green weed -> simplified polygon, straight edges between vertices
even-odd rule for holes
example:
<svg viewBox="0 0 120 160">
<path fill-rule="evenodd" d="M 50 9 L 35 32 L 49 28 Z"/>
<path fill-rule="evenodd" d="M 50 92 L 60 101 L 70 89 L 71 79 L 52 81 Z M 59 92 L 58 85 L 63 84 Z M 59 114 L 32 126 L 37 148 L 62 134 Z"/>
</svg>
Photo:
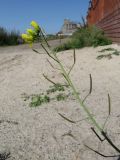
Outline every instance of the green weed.
<svg viewBox="0 0 120 160">
<path fill-rule="evenodd" d="M 102 55 L 96 56 L 98 57 L 95 59 L 101 60 L 99 59 L 106 58 L 111 59 L 112 58 L 112 54 L 107 54 L 106 55 Z"/>
<path fill-rule="evenodd" d="M 23 97 L 24 101 L 28 101 L 28 100 L 32 101 L 30 103 L 30 107 L 35 107 L 40 106 L 45 103 L 49 103 L 51 101 L 55 100 L 60 101 L 65 100 L 68 96 L 65 92 L 68 87 L 67 85 L 63 85 L 59 83 L 58 83 L 56 84 L 55 84 L 51 86 L 45 91 L 39 94 L 29 95 L 28 95 L 24 93 L 22 95 L 22 99 Z M 57 91 L 57 95 L 56 93 Z"/>
<path fill-rule="evenodd" d="M 36 95 L 32 97 L 31 100 L 30 107 L 36 107 L 42 105 L 43 103 L 47 103 L 50 102 L 50 97 L 49 97 L 46 95 Z"/>
<path fill-rule="evenodd" d="M 113 55 L 119 56 L 120 55 L 120 51 L 116 50 L 118 49 L 110 48 L 107 48 L 103 49 L 97 52 L 103 52 L 101 53 L 108 51 L 112 51 L 112 52 L 108 54 L 104 54 L 97 56 L 97 58 L 95 59 L 101 60 L 99 59 L 106 58 L 111 59 L 112 58 L 112 54 Z"/>
<path fill-rule="evenodd" d="M 112 54 L 117 56 L 120 55 L 120 51 L 115 50 Z"/>
<path fill-rule="evenodd" d="M 67 97 L 67 95 L 62 93 L 58 94 L 56 97 L 57 101 L 62 101 L 66 99 Z"/>
<path fill-rule="evenodd" d="M 62 85 L 58 83 L 52 86 L 50 86 L 50 87 L 47 91 L 46 90 L 47 94 L 53 93 L 57 91 L 65 91 L 65 87 Z"/>
<path fill-rule="evenodd" d="M 97 52 L 102 52 L 111 51 L 115 51 L 115 49 L 113 48 L 107 48 L 103 49 Z"/>
<path fill-rule="evenodd" d="M 107 38 L 104 34 L 104 32 L 100 29 L 96 28 L 98 27 L 93 26 L 87 27 L 88 26 L 84 27 L 83 27 L 79 29 L 72 35 L 70 40 L 64 44 L 61 45 L 53 49 L 57 52 L 70 49 L 78 48 L 82 48 L 88 46 L 94 46 L 94 47 L 107 45 L 112 43 L 112 41 Z"/>
</svg>

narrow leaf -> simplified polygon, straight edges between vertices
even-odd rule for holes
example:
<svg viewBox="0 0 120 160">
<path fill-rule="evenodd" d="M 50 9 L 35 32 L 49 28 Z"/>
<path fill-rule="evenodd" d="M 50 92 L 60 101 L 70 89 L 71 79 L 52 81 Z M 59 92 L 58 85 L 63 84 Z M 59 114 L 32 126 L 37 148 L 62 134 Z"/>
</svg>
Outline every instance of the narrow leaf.
<svg viewBox="0 0 120 160">
<path fill-rule="evenodd" d="M 51 62 L 47 59 L 47 60 L 51 67 L 55 69 Z"/>
<path fill-rule="evenodd" d="M 82 102 L 84 103 L 84 102 L 92 92 L 92 78 L 91 74 L 89 75 L 90 79 L 90 87 L 89 92 L 85 97 Z"/>
<path fill-rule="evenodd" d="M 45 75 L 43 73 L 44 78 L 53 84 L 56 85 L 56 83 L 51 80 Z"/>
<path fill-rule="evenodd" d="M 86 145 L 84 146 L 86 147 L 99 155 L 106 158 L 113 157 L 118 157 L 119 158 L 120 155 L 112 155 L 114 156 L 110 155 L 112 156 L 105 155 L 101 153 L 96 150 L 95 150 L 90 147 Z M 118 160 L 119 160 L 120 159 L 118 159 Z"/>
<path fill-rule="evenodd" d="M 43 54 L 34 49 L 32 49 L 33 51 L 39 54 Z"/>
<path fill-rule="evenodd" d="M 48 62 L 53 69 L 61 70 L 59 68 L 55 68 L 51 62 L 47 59 Z"/>
<path fill-rule="evenodd" d="M 73 64 L 70 69 L 68 73 L 68 76 L 70 74 L 76 62 L 76 58 L 75 49 L 73 51 L 73 57 L 74 61 L 73 59 Z"/>
<path fill-rule="evenodd" d="M 106 139 L 102 139 L 98 134 L 92 126 L 91 129 L 100 141 L 102 142 Z"/>
<path fill-rule="evenodd" d="M 111 99 L 109 93 L 108 95 L 108 113 L 110 116 L 111 112 Z"/>
<path fill-rule="evenodd" d="M 54 58 L 45 47 L 42 43 L 40 43 L 42 47 L 45 51 L 49 57 L 58 63 L 60 62 Z"/>
<path fill-rule="evenodd" d="M 67 118 L 60 113 L 58 113 L 60 116 L 66 120 L 71 123 L 76 123 L 76 122 Z"/>
<path fill-rule="evenodd" d="M 74 65 L 76 62 L 76 57 L 75 48 L 74 50 L 74 54 L 73 52 L 74 60 Z"/>
<path fill-rule="evenodd" d="M 89 77 L 90 75 L 90 89 L 89 94 L 93 93 L 92 92 L 92 77 L 90 73 Z"/>
<path fill-rule="evenodd" d="M 108 115 L 103 125 L 103 131 L 104 129 L 106 124 L 110 116 L 111 112 L 111 99 L 109 93 L 108 95 Z"/>
</svg>

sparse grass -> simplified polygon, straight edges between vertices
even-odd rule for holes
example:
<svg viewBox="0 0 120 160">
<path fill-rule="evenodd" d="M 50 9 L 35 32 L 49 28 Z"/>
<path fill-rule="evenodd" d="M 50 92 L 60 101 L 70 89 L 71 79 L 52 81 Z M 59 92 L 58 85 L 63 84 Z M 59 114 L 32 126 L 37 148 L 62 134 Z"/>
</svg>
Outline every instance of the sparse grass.
<svg viewBox="0 0 120 160">
<path fill-rule="evenodd" d="M 115 51 L 117 49 L 111 48 L 106 48 L 101 50 L 98 52 L 102 52 L 111 51 Z"/>
<path fill-rule="evenodd" d="M 66 99 L 67 97 L 67 95 L 62 93 L 58 94 L 56 97 L 57 101 L 62 101 Z"/>
<path fill-rule="evenodd" d="M 67 90 L 68 86 L 67 85 L 63 85 L 59 83 L 58 83 L 56 84 L 55 84 L 49 87 L 46 91 L 39 94 L 30 95 L 30 96 L 24 93 L 23 95 L 22 93 L 22 99 L 23 97 L 24 101 L 26 101 L 30 100 L 30 107 L 34 107 L 41 106 L 43 104 L 48 103 L 55 100 L 58 101 L 63 101 L 68 98 L 68 96 L 71 94 L 66 93 L 66 89 L 68 93 L 69 91 Z"/>
<path fill-rule="evenodd" d="M 120 51 L 115 50 L 112 54 L 117 56 L 120 55 Z"/>
<path fill-rule="evenodd" d="M 98 58 L 95 59 L 99 60 L 103 58 L 111 59 L 112 58 L 112 54 L 108 54 L 104 55 L 100 55 L 96 57 Z"/>
<path fill-rule="evenodd" d="M 58 52 L 61 51 L 71 49 L 78 48 L 82 48 L 88 46 L 95 46 L 93 47 L 108 45 L 112 43 L 112 41 L 110 40 L 105 36 L 103 31 L 94 26 L 89 26 L 91 27 L 84 27 L 79 29 L 72 35 L 70 40 L 68 41 L 70 42 L 67 42 L 55 48 L 54 51 Z"/>
<path fill-rule="evenodd" d="M 50 97 L 49 97 L 46 95 L 36 95 L 32 97 L 31 100 L 30 107 L 36 107 L 42 105 L 42 104 L 50 102 Z"/>
<path fill-rule="evenodd" d="M 47 94 L 53 93 L 57 91 L 65 91 L 65 87 L 62 85 L 58 83 L 52 86 L 50 86 L 50 87 L 47 91 L 46 90 Z"/>
<path fill-rule="evenodd" d="M 118 49 L 111 48 L 107 48 L 103 49 L 97 52 L 103 52 L 101 53 L 105 52 L 103 53 L 110 51 L 112 52 L 107 54 L 102 54 L 96 57 L 98 58 L 95 59 L 101 60 L 99 59 L 105 58 L 112 59 L 112 55 L 120 56 L 118 55 L 120 55 L 120 51 L 116 50 Z"/>
</svg>

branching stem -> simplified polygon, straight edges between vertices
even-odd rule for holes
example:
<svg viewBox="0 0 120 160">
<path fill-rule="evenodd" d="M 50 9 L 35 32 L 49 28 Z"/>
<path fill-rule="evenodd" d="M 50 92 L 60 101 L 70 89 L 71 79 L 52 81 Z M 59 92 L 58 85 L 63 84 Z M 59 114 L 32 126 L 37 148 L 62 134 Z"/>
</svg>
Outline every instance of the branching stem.
<svg viewBox="0 0 120 160">
<path fill-rule="evenodd" d="M 71 80 L 70 75 L 69 77 L 70 71 L 68 74 L 63 65 L 57 56 L 56 53 L 53 52 L 49 53 L 49 51 L 45 48 L 43 44 L 41 42 L 41 45 L 46 52 L 50 58 L 57 62 L 61 70 L 62 74 L 68 83 L 68 84 L 71 88 L 73 91 L 75 97 L 78 101 L 80 105 L 83 109 L 89 118 L 93 125 L 103 136 L 107 141 L 116 151 L 120 153 L 120 150 L 115 146 L 111 140 L 104 131 L 103 129 L 96 120 L 93 116 L 93 115 L 87 107 L 83 102 L 84 102 L 80 97 L 72 81 Z M 92 78 L 90 74 L 90 89 L 89 94 L 91 94 L 92 90 Z M 109 114 L 110 116 L 111 108 L 110 97 L 108 94 L 109 106 Z M 75 50 L 74 53 L 74 62 L 73 66 L 75 63 Z M 93 150 L 93 151 L 97 153 L 97 151 Z M 97 133 L 95 132 L 94 132 L 95 134 Z M 97 136 L 98 138 L 98 133 Z M 99 152 L 98 154 L 100 154 Z"/>
</svg>

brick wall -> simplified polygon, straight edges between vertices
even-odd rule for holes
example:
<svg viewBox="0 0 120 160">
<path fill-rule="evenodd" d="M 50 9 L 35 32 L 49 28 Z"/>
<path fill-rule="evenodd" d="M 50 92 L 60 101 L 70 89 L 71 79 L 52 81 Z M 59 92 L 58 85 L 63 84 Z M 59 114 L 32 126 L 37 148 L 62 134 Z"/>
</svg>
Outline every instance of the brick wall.
<svg viewBox="0 0 120 160">
<path fill-rule="evenodd" d="M 104 15 L 103 11 L 104 13 L 103 7 L 104 9 L 104 0 L 92 0 L 92 2 L 90 4 L 88 11 L 87 20 L 89 25 L 95 24 L 96 22 L 103 18 L 103 13 Z"/>
<path fill-rule="evenodd" d="M 105 34 L 109 37 L 115 42 L 120 42 L 120 0 L 92 0 L 92 3 L 91 3 L 89 8 L 88 11 L 87 19 L 88 25 L 92 25 L 94 24 L 101 28 L 105 31 Z"/>
</svg>

